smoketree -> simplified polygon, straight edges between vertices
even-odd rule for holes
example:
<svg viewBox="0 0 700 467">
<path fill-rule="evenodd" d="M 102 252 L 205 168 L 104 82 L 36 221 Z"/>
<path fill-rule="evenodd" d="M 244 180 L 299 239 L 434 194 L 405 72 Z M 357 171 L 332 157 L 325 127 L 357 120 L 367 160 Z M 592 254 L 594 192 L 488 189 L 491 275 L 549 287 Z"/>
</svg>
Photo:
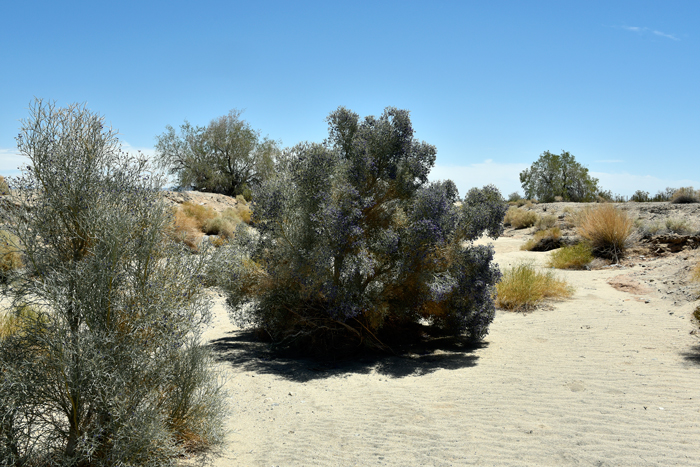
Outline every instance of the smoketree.
<svg viewBox="0 0 700 467">
<path fill-rule="evenodd" d="M 150 176 L 146 160 L 122 153 L 114 131 L 104 126 L 103 118 L 76 104 L 62 109 L 38 99 L 30 109 L 30 117 L 23 121 L 17 143 L 20 152 L 29 159 L 22 176 L 12 181 L 14 203 L 2 211 L 3 221 L 17 238 L 26 267 L 9 276 L 7 292 L 12 298 L 12 313 L 18 321 L 17 331 L 0 338 L 0 465 L 167 465 L 181 451 L 215 442 L 220 438 L 222 400 L 217 375 L 210 368 L 210 358 L 199 342 L 199 325 L 208 319 L 208 304 L 200 287 L 203 264 L 167 240 L 172 216 L 159 197 L 160 181 Z"/>
<path fill-rule="evenodd" d="M 380 118 L 370 117 L 360 120 L 358 115 L 342 107 L 328 116 L 329 138 L 322 144 L 303 143 L 287 151 L 278 176 L 268 181 L 255 192 L 256 208 L 253 215 L 261 235 L 255 237 L 239 235 L 239 257 L 227 278 L 228 300 L 234 319 L 263 329 L 275 342 L 317 352 L 350 350 L 362 345 L 384 347 L 384 342 L 424 320 L 450 334 L 483 338 L 495 313 L 491 294 L 499 275 L 490 247 L 473 244 L 484 232 L 495 238 L 501 233 L 505 204 L 498 190 L 491 186 L 471 190 L 457 207 L 458 191 L 451 181 L 428 183 L 428 175 L 436 156 L 436 147 L 415 139 L 408 111 L 388 107 Z"/>
</svg>

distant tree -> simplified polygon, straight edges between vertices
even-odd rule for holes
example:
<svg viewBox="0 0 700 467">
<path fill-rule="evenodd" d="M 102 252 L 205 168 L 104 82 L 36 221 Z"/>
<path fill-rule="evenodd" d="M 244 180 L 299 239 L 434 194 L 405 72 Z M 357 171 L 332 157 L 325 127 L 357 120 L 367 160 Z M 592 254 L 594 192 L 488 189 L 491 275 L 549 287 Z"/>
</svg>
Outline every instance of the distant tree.
<svg viewBox="0 0 700 467">
<path fill-rule="evenodd" d="M 238 250 L 241 257 L 227 265 L 224 283 L 235 320 L 261 328 L 278 344 L 295 346 L 306 352 L 341 352 L 363 345 L 378 345 L 409 335 L 422 319 L 452 335 L 467 335 L 477 340 L 485 335 L 494 316 L 493 291 L 499 275 L 491 247 L 472 244 L 485 233 L 494 238 L 501 234 L 506 205 L 497 189 L 492 186 L 471 190 L 457 207 L 458 193 L 453 181 L 428 183 L 428 174 L 435 161 L 436 148 L 415 139 L 408 111 L 388 107 L 380 118 L 368 117 L 361 121 L 358 115 L 342 107 L 329 115 L 329 139 L 323 144 L 301 144 L 287 152 L 284 169 L 255 191 L 257 224 L 260 235 L 254 238 L 235 237 L 247 246 Z"/>
<path fill-rule="evenodd" d="M 18 151 L 29 158 L 22 176 L 12 180 L 11 208 L 0 210 L 0 222 L 19 240 L 12 244 L 23 257 L 25 268 L 9 270 L 6 292 L 12 300 L 10 311 L 16 332 L 0 333 L 0 465 L 111 466 L 167 466 L 188 447 L 197 448 L 220 439 L 223 398 L 207 349 L 199 343 L 200 324 L 209 317 L 208 301 L 202 289 L 203 259 L 193 257 L 168 239 L 173 215 L 159 195 L 160 181 L 149 174 L 147 160 L 122 153 L 114 131 L 103 126 L 103 118 L 78 105 L 62 108 L 38 100 L 30 109 L 30 118 L 24 121 L 17 140 Z"/>
<path fill-rule="evenodd" d="M 639 202 L 648 202 L 650 201 L 649 192 L 648 192 L 641 190 L 636 190 L 633 194 L 630 199 L 630 201 Z"/>
<path fill-rule="evenodd" d="M 573 155 L 565 151 L 558 155 L 545 151 L 531 167 L 520 173 L 520 181 L 525 193 L 525 198 L 535 198 L 542 202 L 553 202 L 556 196 L 561 196 L 564 201 L 583 202 L 594 201 L 599 191 L 597 179 L 590 176 L 587 168 L 576 162 Z"/>
<path fill-rule="evenodd" d="M 508 197 L 507 201 L 511 202 L 515 202 L 521 200 L 522 198 L 522 197 L 519 192 L 516 191 L 508 195 Z"/>
<path fill-rule="evenodd" d="M 250 201 L 250 189 L 259 184 L 270 176 L 274 169 L 275 160 L 279 153 L 278 143 L 265 137 L 261 138 L 259 132 L 252 129 L 249 123 L 240 119 L 241 111 L 231 110 L 228 115 L 212 120 L 207 127 L 193 127 L 187 120 L 180 128 L 180 135 L 170 126 L 166 126 L 166 132 L 157 137 L 156 152 L 157 161 L 160 167 L 177 176 L 179 186 L 205 192 L 221 193 L 230 196 L 243 195 Z"/>
</svg>

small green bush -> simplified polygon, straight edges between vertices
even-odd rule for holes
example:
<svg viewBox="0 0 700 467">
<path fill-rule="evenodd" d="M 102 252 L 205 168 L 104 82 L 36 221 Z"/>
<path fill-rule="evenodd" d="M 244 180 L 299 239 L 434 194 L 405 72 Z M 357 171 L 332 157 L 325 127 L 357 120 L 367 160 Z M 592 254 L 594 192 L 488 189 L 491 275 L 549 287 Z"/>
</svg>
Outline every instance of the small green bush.
<svg viewBox="0 0 700 467">
<path fill-rule="evenodd" d="M 504 225 L 510 225 L 516 229 L 520 229 L 533 226 L 538 221 L 538 216 L 535 212 L 521 209 L 511 206 L 506 213 L 504 220 Z"/>
<path fill-rule="evenodd" d="M 531 263 L 520 263 L 504 271 L 502 278 L 496 285 L 496 305 L 504 309 L 514 311 L 526 311 L 534 308 L 545 299 L 558 299 L 570 297 L 575 290 L 564 281 L 556 278 L 552 272 L 539 273 Z"/>
<path fill-rule="evenodd" d="M 593 259 L 593 255 L 590 246 L 583 242 L 570 246 L 565 246 L 551 252 L 547 266 L 559 269 L 584 269 Z"/>
<path fill-rule="evenodd" d="M 611 204 L 605 203 L 594 208 L 582 210 L 577 217 L 578 231 L 581 236 L 590 243 L 594 255 L 605 258 L 612 259 L 617 263 L 623 255 L 633 228 L 633 222 L 627 213 L 616 208 Z"/>
</svg>

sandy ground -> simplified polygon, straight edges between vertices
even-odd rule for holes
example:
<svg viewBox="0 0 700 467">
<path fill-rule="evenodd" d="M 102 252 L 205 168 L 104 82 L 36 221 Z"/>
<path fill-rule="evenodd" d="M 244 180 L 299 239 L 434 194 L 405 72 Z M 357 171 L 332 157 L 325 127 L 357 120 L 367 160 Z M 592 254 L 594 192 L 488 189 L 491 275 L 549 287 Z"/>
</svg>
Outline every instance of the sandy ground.
<svg viewBox="0 0 700 467">
<path fill-rule="evenodd" d="M 697 303 L 676 291 L 687 287 L 688 269 L 700 259 L 700 249 L 661 258 L 630 258 L 626 266 L 587 271 L 555 271 L 577 288 L 573 299 L 551 303 L 527 314 L 499 311 L 482 345 L 469 349 L 449 340 L 402 357 L 381 357 L 335 362 L 275 358 L 249 332 L 236 329 L 230 323 L 221 297 L 216 296 L 214 326 L 205 331 L 228 378 L 231 412 L 227 420 L 229 432 L 224 446 L 208 460 L 213 466 L 472 466 L 641 466 L 700 465 L 700 343 L 691 314 Z M 524 239 L 518 235 L 495 240 L 496 260 L 503 268 L 525 258 L 543 266 L 548 254 L 518 250 Z M 203 465 L 203 457 L 180 461 L 182 465 Z"/>
</svg>

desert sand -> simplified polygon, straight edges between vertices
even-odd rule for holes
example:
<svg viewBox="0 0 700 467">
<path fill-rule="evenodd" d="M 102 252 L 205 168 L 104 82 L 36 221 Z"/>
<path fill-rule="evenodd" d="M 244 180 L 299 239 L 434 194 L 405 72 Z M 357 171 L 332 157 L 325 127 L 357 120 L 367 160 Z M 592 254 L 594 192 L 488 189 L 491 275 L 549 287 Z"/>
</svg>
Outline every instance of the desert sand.
<svg viewBox="0 0 700 467">
<path fill-rule="evenodd" d="M 633 253 L 623 265 L 591 270 L 554 272 L 577 288 L 572 299 L 548 303 L 529 313 L 498 312 L 482 345 L 468 348 L 453 340 L 438 341 L 403 356 L 369 357 L 337 362 L 277 358 L 248 331 L 235 328 L 228 319 L 223 297 L 214 294 L 214 320 L 203 336 L 213 347 L 221 370 L 226 374 L 230 405 L 226 443 L 206 460 L 213 466 L 467 466 L 641 466 L 700 465 L 700 344 L 692 314 L 696 306 L 694 286 L 688 282 L 690 268 L 700 260 L 700 249 L 689 249 L 659 257 Z M 525 233 L 512 232 L 494 242 L 497 263 L 503 268 L 525 258 L 544 268 L 548 253 L 519 251 Z M 204 456 L 179 461 L 183 465 L 203 465 Z"/>
</svg>

